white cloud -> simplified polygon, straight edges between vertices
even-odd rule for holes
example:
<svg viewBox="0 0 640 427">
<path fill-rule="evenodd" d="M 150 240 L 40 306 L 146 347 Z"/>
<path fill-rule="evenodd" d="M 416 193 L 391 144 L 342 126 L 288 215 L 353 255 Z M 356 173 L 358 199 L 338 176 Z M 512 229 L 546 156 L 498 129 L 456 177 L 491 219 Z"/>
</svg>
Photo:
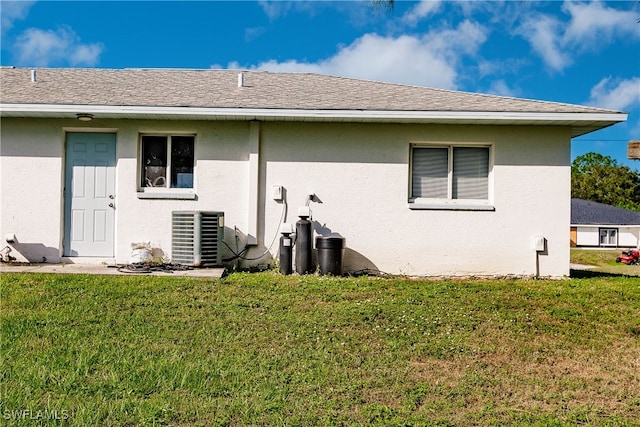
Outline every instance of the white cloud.
<svg viewBox="0 0 640 427">
<path fill-rule="evenodd" d="M 292 2 L 278 1 L 267 1 L 263 0 L 258 2 L 259 3 L 266 15 L 272 20 L 273 20 L 285 14 L 292 6 Z"/>
<path fill-rule="evenodd" d="M 82 45 L 77 45 L 70 49 L 70 63 L 73 65 L 87 65 L 92 66 L 97 64 L 99 56 L 101 53 L 103 48 L 101 44 L 86 44 Z"/>
<path fill-rule="evenodd" d="M 477 73 L 477 77 L 483 78 L 487 77 L 494 78 L 499 75 L 510 75 L 508 74 L 516 75 L 522 73 L 526 68 L 530 66 L 530 60 L 527 58 L 491 58 L 490 60 L 479 58 L 476 65 Z"/>
<path fill-rule="evenodd" d="M 562 11 L 570 17 L 567 21 L 562 21 L 556 17 L 542 14 L 527 15 L 516 32 L 528 40 L 534 51 L 539 54 L 548 67 L 556 71 L 561 71 L 572 63 L 571 55 L 586 50 L 595 50 L 603 48 L 621 38 L 625 37 L 640 38 L 640 28 L 637 23 L 638 18 L 633 11 L 625 11 L 605 6 L 599 1 L 594 1 L 587 3 L 582 2 L 578 3 L 568 0 L 563 4 Z"/>
<path fill-rule="evenodd" d="M 397 37 L 386 37 L 375 34 L 366 34 L 347 46 L 343 47 L 332 57 L 316 62 L 302 62 L 294 60 L 281 62 L 270 60 L 247 68 L 283 72 L 310 72 L 400 83 L 451 89 L 456 89 L 458 76 L 457 67 L 463 55 L 473 56 L 486 39 L 486 29 L 481 25 L 465 21 L 456 28 L 429 33 L 422 37 L 404 35 Z M 237 62 L 228 63 L 228 68 L 242 68 Z"/>
<path fill-rule="evenodd" d="M 275 20 L 287 15 L 289 13 L 293 11 L 299 12 L 303 11 L 309 14 L 314 14 L 315 10 L 320 7 L 324 7 L 326 5 L 333 7 L 341 2 L 336 3 L 327 1 L 314 2 L 306 1 L 260 0 L 258 3 L 270 20 Z"/>
<path fill-rule="evenodd" d="M 24 19 L 27 15 L 30 8 L 33 5 L 34 1 L 2 1 L 0 5 L 0 21 L 1 33 L 4 34 L 13 27 L 13 23 L 17 20 Z"/>
<path fill-rule="evenodd" d="M 88 44 L 82 44 L 78 36 L 70 28 L 62 28 L 56 31 L 33 28 L 27 30 L 18 37 L 13 47 L 16 65 L 47 66 L 54 64 L 68 64 L 72 66 L 95 66 L 104 47 L 100 43 Z"/>
<path fill-rule="evenodd" d="M 515 97 L 519 96 L 519 91 L 510 87 L 504 80 L 499 80 L 492 82 L 492 83 L 488 93 L 502 96 Z"/>
<path fill-rule="evenodd" d="M 424 38 L 432 49 L 446 55 L 463 53 L 469 55 L 474 55 L 487 38 L 487 29 L 481 25 L 467 20 L 459 24 L 457 28 L 446 29 L 441 31 L 434 31 L 426 34 Z"/>
<path fill-rule="evenodd" d="M 609 77 L 603 79 L 591 89 L 591 95 L 589 104 L 600 107 L 616 110 L 627 110 L 633 106 L 640 105 L 640 76 L 625 80 L 615 80 Z"/>
<path fill-rule="evenodd" d="M 421 20 L 432 14 L 436 13 L 439 9 L 441 4 L 441 0 L 422 0 L 404 15 L 401 20 L 405 23 L 414 26 Z"/>
<path fill-rule="evenodd" d="M 560 71 L 570 64 L 571 60 L 563 50 L 560 44 L 560 39 L 561 25 L 560 21 L 552 17 L 544 15 L 535 15 L 525 20 L 518 31 L 524 38 L 528 40 L 532 47 L 542 58 L 547 65 L 556 71 Z"/>
<path fill-rule="evenodd" d="M 640 29 L 636 22 L 638 18 L 633 11 L 623 11 L 603 6 L 598 0 L 591 3 L 575 3 L 571 1 L 566 1 L 563 6 L 564 11 L 570 14 L 571 18 L 563 38 L 564 43 L 578 45 L 585 47 L 598 47 L 605 43 L 609 43 L 617 36 L 630 36 L 640 38 Z"/>
<path fill-rule="evenodd" d="M 258 27 L 246 28 L 244 32 L 244 39 L 246 42 L 250 42 L 256 39 L 257 39 L 267 32 L 267 27 L 259 26 L 261 27 Z"/>
</svg>

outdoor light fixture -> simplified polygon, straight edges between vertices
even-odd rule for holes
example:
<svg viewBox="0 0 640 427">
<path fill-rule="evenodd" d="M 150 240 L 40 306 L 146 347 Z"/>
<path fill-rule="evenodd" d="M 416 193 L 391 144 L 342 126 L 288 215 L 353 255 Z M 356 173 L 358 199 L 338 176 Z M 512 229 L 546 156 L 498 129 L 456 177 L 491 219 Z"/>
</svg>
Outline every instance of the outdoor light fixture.
<svg viewBox="0 0 640 427">
<path fill-rule="evenodd" d="M 93 120 L 94 115 L 87 113 L 78 113 L 76 116 L 78 120 L 87 122 Z"/>
</svg>

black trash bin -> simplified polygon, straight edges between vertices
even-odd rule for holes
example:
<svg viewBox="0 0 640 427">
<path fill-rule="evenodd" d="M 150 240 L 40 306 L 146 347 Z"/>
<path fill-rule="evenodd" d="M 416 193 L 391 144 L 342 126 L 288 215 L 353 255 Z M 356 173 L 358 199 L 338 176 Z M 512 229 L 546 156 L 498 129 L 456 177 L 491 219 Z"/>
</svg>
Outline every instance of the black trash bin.
<svg viewBox="0 0 640 427">
<path fill-rule="evenodd" d="M 328 275 L 341 276 L 342 274 L 344 250 L 345 246 L 345 239 L 341 236 L 317 236 L 315 242 L 320 275 Z"/>
</svg>

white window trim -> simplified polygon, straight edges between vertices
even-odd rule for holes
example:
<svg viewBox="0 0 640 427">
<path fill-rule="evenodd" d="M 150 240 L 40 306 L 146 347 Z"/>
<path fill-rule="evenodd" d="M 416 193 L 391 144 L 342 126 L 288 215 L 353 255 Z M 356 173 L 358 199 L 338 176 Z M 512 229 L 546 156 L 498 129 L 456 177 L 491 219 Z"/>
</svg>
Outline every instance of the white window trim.
<svg viewBox="0 0 640 427">
<path fill-rule="evenodd" d="M 187 200 L 197 200 L 197 195 L 194 191 L 184 192 L 177 192 L 179 191 L 171 192 L 160 192 L 144 191 L 140 191 L 136 194 L 138 199 L 164 199 Z M 184 190 L 182 189 L 171 189 L 174 190 Z"/>
<path fill-rule="evenodd" d="M 599 227 L 598 230 L 598 246 L 601 247 L 617 247 L 619 242 L 619 229 L 615 227 Z M 602 232 L 606 230 L 607 241 L 611 236 L 610 231 L 615 231 L 615 242 L 613 243 L 603 243 L 601 242 Z"/>
<path fill-rule="evenodd" d="M 138 136 L 137 163 L 136 185 L 137 189 L 137 199 L 166 199 L 193 200 L 197 199 L 196 188 L 196 181 L 197 135 L 195 132 L 169 132 L 139 132 Z M 167 148 L 167 182 L 170 182 L 171 154 L 171 137 L 178 136 L 192 136 L 194 140 L 193 188 L 150 187 L 144 187 L 140 184 L 143 172 L 141 163 L 143 154 L 142 149 L 142 140 L 143 136 L 164 136 L 168 137 Z"/>
<path fill-rule="evenodd" d="M 448 142 L 444 143 L 422 143 L 416 142 L 410 144 L 409 153 L 408 200 L 408 208 L 412 210 L 458 210 L 481 211 L 495 211 L 494 200 L 494 186 L 493 182 L 494 156 L 494 144 L 488 143 L 454 143 Z M 453 199 L 453 149 L 461 147 L 479 148 L 484 147 L 489 149 L 488 182 L 488 199 Z M 448 198 L 420 198 L 422 197 L 411 198 L 413 170 L 413 156 L 414 148 L 448 148 L 448 179 L 447 188 Z"/>
</svg>

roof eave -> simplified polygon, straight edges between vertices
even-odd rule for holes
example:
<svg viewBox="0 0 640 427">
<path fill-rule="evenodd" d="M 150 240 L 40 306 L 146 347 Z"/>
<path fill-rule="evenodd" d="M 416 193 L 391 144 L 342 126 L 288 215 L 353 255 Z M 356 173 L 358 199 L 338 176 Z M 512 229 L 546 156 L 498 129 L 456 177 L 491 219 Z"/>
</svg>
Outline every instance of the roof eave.
<svg viewBox="0 0 640 427">
<path fill-rule="evenodd" d="M 24 104 L 0 104 L 0 117 L 41 118 L 76 118 L 77 113 L 90 113 L 97 118 L 112 119 L 181 120 L 300 121 L 331 122 L 394 123 L 445 124 L 506 125 L 535 125 L 568 126 L 572 127 L 572 138 L 627 120 L 628 113 L 602 111 L 586 112 L 507 112 L 485 111 L 412 111 L 386 110 L 319 110 L 297 109 L 245 108 L 177 107 L 173 106 L 126 106 L 92 105 Z"/>
<path fill-rule="evenodd" d="M 629 228 L 640 228 L 640 224 L 628 224 L 615 222 L 607 223 L 598 223 L 576 222 L 571 222 L 569 227 L 579 227 L 602 228 L 620 227 Z"/>
</svg>

